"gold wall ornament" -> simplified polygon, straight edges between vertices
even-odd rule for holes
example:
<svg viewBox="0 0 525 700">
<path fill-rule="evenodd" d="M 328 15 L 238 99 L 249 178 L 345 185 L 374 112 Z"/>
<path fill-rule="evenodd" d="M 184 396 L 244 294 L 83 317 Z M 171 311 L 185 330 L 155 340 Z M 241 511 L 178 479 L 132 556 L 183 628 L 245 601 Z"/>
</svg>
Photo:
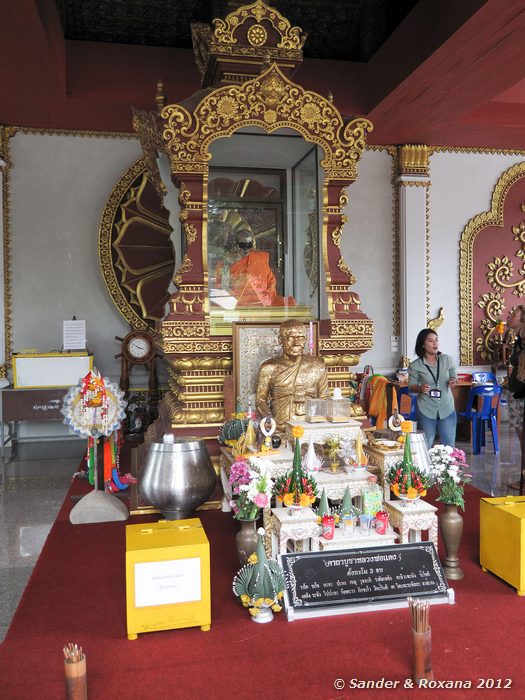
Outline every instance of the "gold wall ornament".
<svg viewBox="0 0 525 700">
<path fill-rule="evenodd" d="M 193 357 L 176 358 L 172 361 L 171 365 L 175 370 L 194 371 L 205 369 L 206 370 L 231 370 L 233 365 L 232 357 L 225 357 L 205 356 L 203 357 Z"/>
<path fill-rule="evenodd" d="M 418 145 L 406 144 L 398 147 L 398 169 L 399 175 L 404 175 L 419 174 L 429 176 L 429 159 L 432 149 L 425 145 Z"/>
<path fill-rule="evenodd" d="M 10 154 L 9 141 L 16 133 L 16 127 L 0 126 L 0 156 L 3 162 L 0 168 L 0 174 L 2 182 L 2 217 L 3 239 L 3 285 L 4 307 L 4 362 L 0 364 L 0 378 L 6 378 L 8 369 L 11 365 L 12 353 L 12 303 L 11 280 L 11 244 L 10 221 L 10 177 L 12 162 Z"/>
<path fill-rule="evenodd" d="M 204 293 L 204 287 L 200 284 L 195 285 L 181 284 L 177 292 L 172 295 L 168 303 L 170 312 L 172 314 L 185 316 L 200 315 L 206 308 L 206 299 Z M 166 321 L 163 321 L 163 329 L 171 327 L 166 325 Z"/>
<path fill-rule="evenodd" d="M 373 334 L 373 321 L 366 319 L 355 319 L 351 320 L 331 320 L 331 333 L 332 337 L 345 336 L 352 336 L 357 335 L 371 338 Z"/>
<path fill-rule="evenodd" d="M 355 284 L 356 280 L 355 276 L 353 274 L 347 264 L 341 256 L 338 262 L 337 268 L 348 276 L 348 284 L 351 285 Z"/>
<path fill-rule="evenodd" d="M 210 331 L 209 322 L 200 320 L 194 321 L 184 321 L 172 322 L 164 320 L 161 325 L 160 334 L 163 340 L 173 340 L 183 338 L 200 339 L 209 337 Z"/>
<path fill-rule="evenodd" d="M 186 253 L 181 264 L 176 273 L 173 279 L 174 283 L 179 287 L 182 283 L 182 276 L 191 270 L 193 266 L 192 262 Z"/>
<path fill-rule="evenodd" d="M 511 282 L 507 283 L 515 273 L 514 264 L 506 255 L 501 258 L 495 256 L 492 262 L 487 265 L 488 270 L 487 275 L 487 280 L 492 287 L 499 292 L 505 289 L 512 289 L 514 294 L 521 297 L 525 294 L 525 265 L 517 271 L 522 277 L 522 279 L 518 279 Z M 515 253 L 519 257 L 523 258 L 523 247 Z"/>
<path fill-rule="evenodd" d="M 400 367 L 403 368 L 407 368 L 409 367 L 411 363 L 411 359 L 407 356 L 402 354 L 400 362 Z"/>
<path fill-rule="evenodd" d="M 184 223 L 184 228 L 186 244 L 188 246 L 195 242 L 197 238 L 197 230 L 193 224 Z"/>
<path fill-rule="evenodd" d="M 358 364 L 360 357 L 359 355 L 347 354 L 339 354 L 335 355 L 323 354 L 322 357 L 328 369 L 335 367 L 341 367 L 346 368 Z"/>
<path fill-rule="evenodd" d="M 139 159 L 125 172 L 109 196 L 102 214 L 98 235 L 98 249 L 101 271 L 107 291 L 119 311 L 133 329 L 153 328 L 155 321 L 160 320 L 169 297 L 167 290 L 175 264 L 173 247 L 170 240 L 171 229 L 168 212 L 162 208 L 160 198 L 156 202 L 150 193 L 154 192 L 147 174 L 145 160 Z M 137 243 L 136 230 L 147 232 L 144 242 Z M 164 250 L 163 258 L 159 259 L 160 250 Z"/>
<path fill-rule="evenodd" d="M 440 307 L 438 314 L 438 316 L 432 319 L 428 320 L 427 327 L 434 331 L 436 331 L 442 324 L 444 320 L 444 307 Z"/>
<path fill-rule="evenodd" d="M 339 226 L 334 229 L 331 234 L 332 239 L 334 244 L 335 245 L 340 248 L 340 244 L 342 235 L 342 226 Z"/>
<path fill-rule="evenodd" d="M 506 307 L 504 299 L 499 292 L 493 293 L 482 294 L 477 306 L 484 309 L 486 318 L 482 319 L 480 325 L 481 336 L 475 338 L 475 348 L 484 360 L 492 360 L 496 346 L 499 342 L 499 338 L 496 330 L 496 326 L 503 316 L 503 312 Z"/>
<path fill-rule="evenodd" d="M 492 195 L 490 211 L 482 212 L 470 220 L 461 234 L 460 243 L 460 363 L 466 365 L 472 365 L 474 350 L 487 354 L 490 348 L 494 322 L 489 315 L 495 307 L 496 298 L 483 300 L 482 295 L 476 304 L 479 308 L 484 308 L 486 313 L 484 323 L 480 324 L 481 342 L 473 341 L 473 313 L 471 300 L 473 299 L 473 250 L 475 240 L 480 231 L 488 227 L 504 228 L 504 206 L 507 195 L 512 187 L 525 176 L 525 163 L 521 162 L 511 167 L 498 179 Z M 514 274 L 514 266 L 510 266 L 511 261 L 506 255 L 495 257 L 488 266 L 487 281 L 497 294 L 511 289 L 518 294 L 523 287 L 523 280 L 519 278 L 508 286 L 509 273 Z M 515 240 L 515 228 L 519 228 L 519 224 L 508 227 Z M 518 272 L 523 278 L 525 271 L 522 267 Z M 481 300 L 483 307 L 478 303 Z"/>
</svg>

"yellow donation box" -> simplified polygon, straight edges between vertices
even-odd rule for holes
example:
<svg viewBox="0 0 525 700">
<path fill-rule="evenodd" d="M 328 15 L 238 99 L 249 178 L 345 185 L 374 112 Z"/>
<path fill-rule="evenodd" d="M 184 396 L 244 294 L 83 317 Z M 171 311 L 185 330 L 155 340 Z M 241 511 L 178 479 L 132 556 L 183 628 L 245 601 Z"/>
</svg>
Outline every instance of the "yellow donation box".
<svg viewBox="0 0 525 700">
<path fill-rule="evenodd" d="M 516 588 L 519 595 L 525 595 L 525 498 L 518 496 L 509 496 L 496 498 L 482 498 L 480 504 L 480 564 L 484 570 L 489 570 Z"/>
<path fill-rule="evenodd" d="M 209 631 L 211 623 L 211 612 L 209 543 L 199 518 L 162 522 L 126 526 L 126 587 L 128 639 L 136 639 L 139 633 L 196 626 L 200 626 L 203 631 Z"/>
</svg>

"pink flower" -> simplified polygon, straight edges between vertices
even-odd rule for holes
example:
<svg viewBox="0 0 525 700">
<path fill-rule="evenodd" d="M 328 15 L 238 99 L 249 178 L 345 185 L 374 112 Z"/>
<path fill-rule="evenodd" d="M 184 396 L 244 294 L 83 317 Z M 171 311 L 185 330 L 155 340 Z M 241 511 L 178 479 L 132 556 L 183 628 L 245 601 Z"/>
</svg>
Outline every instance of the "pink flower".
<svg viewBox="0 0 525 700">
<path fill-rule="evenodd" d="M 254 501 L 255 505 L 256 505 L 260 508 L 265 508 L 269 505 L 269 501 L 268 496 L 264 493 L 257 493 L 255 496 Z"/>
</svg>

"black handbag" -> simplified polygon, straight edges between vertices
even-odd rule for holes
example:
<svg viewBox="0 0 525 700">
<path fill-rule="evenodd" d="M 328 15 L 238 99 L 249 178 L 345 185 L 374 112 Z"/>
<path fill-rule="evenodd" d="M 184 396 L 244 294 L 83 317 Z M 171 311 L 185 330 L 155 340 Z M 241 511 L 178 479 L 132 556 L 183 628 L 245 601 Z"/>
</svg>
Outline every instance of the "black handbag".
<svg viewBox="0 0 525 700">
<path fill-rule="evenodd" d="M 525 352 L 525 350 L 522 345 L 521 339 L 518 335 L 513 351 L 511 359 L 512 369 L 508 379 L 508 391 L 513 394 L 514 398 L 518 399 L 525 398 L 525 382 L 521 381 L 517 376 L 519 363 L 519 357 L 521 353 Z"/>
<path fill-rule="evenodd" d="M 525 398 L 525 383 L 518 379 L 517 374 L 517 366 L 514 366 L 508 379 L 508 386 L 509 392 L 513 394 L 514 398 L 518 399 Z"/>
</svg>

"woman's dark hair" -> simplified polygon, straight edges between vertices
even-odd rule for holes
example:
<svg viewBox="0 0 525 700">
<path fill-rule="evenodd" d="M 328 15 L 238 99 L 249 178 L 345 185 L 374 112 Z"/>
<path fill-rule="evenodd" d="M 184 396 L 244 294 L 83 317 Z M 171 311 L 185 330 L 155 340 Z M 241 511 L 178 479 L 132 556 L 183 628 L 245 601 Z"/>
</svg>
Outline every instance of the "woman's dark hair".
<svg viewBox="0 0 525 700">
<path fill-rule="evenodd" d="M 437 335 L 435 331 L 429 328 L 426 328 L 421 330 L 418 334 L 416 341 L 415 348 L 415 352 L 419 358 L 423 359 L 424 355 L 424 344 L 426 339 L 429 334 L 433 334 Z"/>
</svg>

